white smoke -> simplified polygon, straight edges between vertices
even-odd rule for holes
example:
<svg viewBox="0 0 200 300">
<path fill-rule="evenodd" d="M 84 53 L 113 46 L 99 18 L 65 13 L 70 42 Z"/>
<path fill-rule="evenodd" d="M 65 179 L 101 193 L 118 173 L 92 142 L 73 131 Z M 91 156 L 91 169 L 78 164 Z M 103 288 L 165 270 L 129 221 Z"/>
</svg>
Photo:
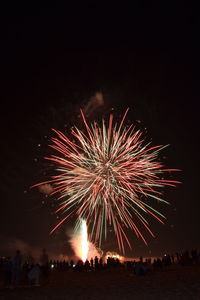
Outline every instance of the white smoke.
<svg viewBox="0 0 200 300">
<path fill-rule="evenodd" d="M 33 246 L 22 240 L 14 237 L 8 237 L 0 236 L 0 256 L 14 256 L 16 252 L 16 250 L 20 250 L 22 254 L 23 258 L 24 262 L 25 261 L 27 257 L 31 255 L 34 259 L 35 262 L 40 262 L 40 257 L 42 253 L 43 248 Z M 47 254 L 48 252 L 49 259 L 56 260 L 69 260 L 69 257 L 64 254 L 60 253 L 55 253 L 47 250 Z"/>
<path fill-rule="evenodd" d="M 84 107 L 83 110 L 86 116 L 88 117 L 98 108 L 104 105 L 104 101 L 103 94 L 99 91 L 97 92 L 96 92 L 94 96 L 92 96 Z"/>
<path fill-rule="evenodd" d="M 44 185 L 40 185 L 38 188 L 40 192 L 46 195 L 50 195 L 53 191 L 53 188 L 51 184 L 42 184 Z"/>
</svg>

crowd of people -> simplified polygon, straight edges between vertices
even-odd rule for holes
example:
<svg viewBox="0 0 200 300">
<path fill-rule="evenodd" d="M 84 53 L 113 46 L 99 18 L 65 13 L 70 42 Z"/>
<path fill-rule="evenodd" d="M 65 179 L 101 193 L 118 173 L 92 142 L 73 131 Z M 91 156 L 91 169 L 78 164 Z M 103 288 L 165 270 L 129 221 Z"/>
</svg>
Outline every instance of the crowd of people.
<svg viewBox="0 0 200 300">
<path fill-rule="evenodd" d="M 22 281 L 27 282 L 29 286 L 40 286 L 39 280 L 41 276 L 48 279 L 49 271 L 49 259 L 45 249 L 44 248 L 40 257 L 40 263 L 35 263 L 35 261 L 31 254 L 27 255 L 25 261 L 20 251 L 18 249 L 13 257 L 7 256 L 9 257 L 2 257 L 0 260 L 0 271 L 3 275 L 4 287 L 12 289 L 20 285 Z"/>
<path fill-rule="evenodd" d="M 0 273 L 2 276 L 4 283 L 4 287 L 12 289 L 22 284 L 22 282 L 29 286 L 40 286 L 40 282 L 48 282 L 49 276 L 55 271 L 76 271 L 80 272 L 85 271 L 115 270 L 124 268 L 137 275 L 146 275 L 152 272 L 166 269 L 175 264 L 179 264 L 183 266 L 198 264 L 200 263 L 200 253 L 195 249 L 181 253 L 177 253 L 174 255 L 165 255 L 161 258 L 153 259 L 149 258 L 144 260 L 141 256 L 139 260 L 124 261 L 122 262 L 117 258 L 109 257 L 105 260 L 97 257 L 84 261 L 79 260 L 75 263 L 72 259 L 68 261 L 49 260 L 48 254 L 45 249 L 43 249 L 38 263 L 37 264 L 31 254 L 27 255 L 26 259 L 18 249 L 13 257 L 0 258 Z"/>
</svg>

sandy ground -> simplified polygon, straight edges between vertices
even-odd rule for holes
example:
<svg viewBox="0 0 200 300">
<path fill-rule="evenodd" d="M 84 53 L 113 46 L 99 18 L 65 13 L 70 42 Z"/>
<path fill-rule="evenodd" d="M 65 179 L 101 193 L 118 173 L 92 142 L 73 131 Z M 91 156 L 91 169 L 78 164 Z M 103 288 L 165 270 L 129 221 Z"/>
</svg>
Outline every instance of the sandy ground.
<svg viewBox="0 0 200 300">
<path fill-rule="evenodd" d="M 127 270 L 114 270 L 110 271 L 104 270 L 96 272 L 62 272 L 54 271 L 50 278 L 49 282 L 38 287 L 20 287 L 12 290 L 0 289 L 0 300 L 19 300 L 28 300 L 37 299 L 42 300 L 87 299 L 95 300 L 102 299 L 114 299 L 118 300 L 129 299 L 150 299 L 154 300 L 159 299 L 163 300 L 172 299 L 178 299 L 182 300 L 187 299 L 200 299 L 200 266 L 180 267 L 182 266 L 172 266 L 170 269 L 162 271 L 153 272 L 152 274 L 144 276 L 137 276 Z"/>
</svg>

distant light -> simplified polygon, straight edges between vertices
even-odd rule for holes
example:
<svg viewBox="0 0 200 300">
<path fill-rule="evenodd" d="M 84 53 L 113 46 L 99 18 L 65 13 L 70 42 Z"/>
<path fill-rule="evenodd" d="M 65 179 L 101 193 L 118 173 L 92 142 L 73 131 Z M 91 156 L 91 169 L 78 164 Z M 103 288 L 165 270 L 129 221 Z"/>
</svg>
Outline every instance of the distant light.
<svg viewBox="0 0 200 300">
<path fill-rule="evenodd" d="M 55 268 L 54 267 L 54 264 L 51 264 L 51 269 Z"/>
<path fill-rule="evenodd" d="M 40 145 L 42 144 L 38 144 L 38 147 L 42 146 Z"/>
</svg>

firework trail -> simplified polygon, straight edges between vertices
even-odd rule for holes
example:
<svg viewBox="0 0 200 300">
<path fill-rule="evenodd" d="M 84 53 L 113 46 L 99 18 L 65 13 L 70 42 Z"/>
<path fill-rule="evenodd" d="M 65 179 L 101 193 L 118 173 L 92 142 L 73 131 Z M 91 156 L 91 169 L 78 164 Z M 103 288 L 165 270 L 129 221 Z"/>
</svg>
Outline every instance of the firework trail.
<svg viewBox="0 0 200 300">
<path fill-rule="evenodd" d="M 165 217 L 151 206 L 152 200 L 168 203 L 161 198 L 161 193 L 160 188 L 167 186 L 174 186 L 180 182 L 162 179 L 161 175 L 166 172 L 175 171 L 175 169 L 165 169 L 163 165 L 157 161 L 159 151 L 167 146 L 155 146 L 153 147 L 149 144 L 145 144 L 140 130 L 136 131 L 132 125 L 125 127 L 124 123 L 128 110 L 127 110 L 119 124 L 113 124 L 113 114 L 110 115 L 108 126 L 103 119 L 101 127 L 95 122 L 89 126 L 82 111 L 81 112 L 86 131 L 84 132 L 75 127 L 72 130 L 73 139 L 70 139 L 61 132 L 54 130 L 58 138 L 52 138 L 52 143 L 51 147 L 59 153 L 59 155 L 53 155 L 47 159 L 56 162 L 58 175 L 52 176 L 51 180 L 44 183 L 49 183 L 53 184 L 54 190 L 51 194 L 59 194 L 60 205 L 56 212 L 61 212 L 65 214 L 64 218 L 55 227 L 52 232 L 56 230 L 70 215 L 77 215 L 77 225 L 83 218 L 90 227 L 90 239 L 101 245 L 102 237 L 106 238 L 107 234 L 107 225 L 111 225 L 114 229 L 120 250 L 124 253 L 124 240 L 131 247 L 129 240 L 125 231 L 128 228 L 135 232 L 137 236 L 147 243 L 137 223 L 138 219 L 142 225 L 153 236 L 154 236 L 144 215 L 150 215 L 162 223 Z"/>
</svg>

